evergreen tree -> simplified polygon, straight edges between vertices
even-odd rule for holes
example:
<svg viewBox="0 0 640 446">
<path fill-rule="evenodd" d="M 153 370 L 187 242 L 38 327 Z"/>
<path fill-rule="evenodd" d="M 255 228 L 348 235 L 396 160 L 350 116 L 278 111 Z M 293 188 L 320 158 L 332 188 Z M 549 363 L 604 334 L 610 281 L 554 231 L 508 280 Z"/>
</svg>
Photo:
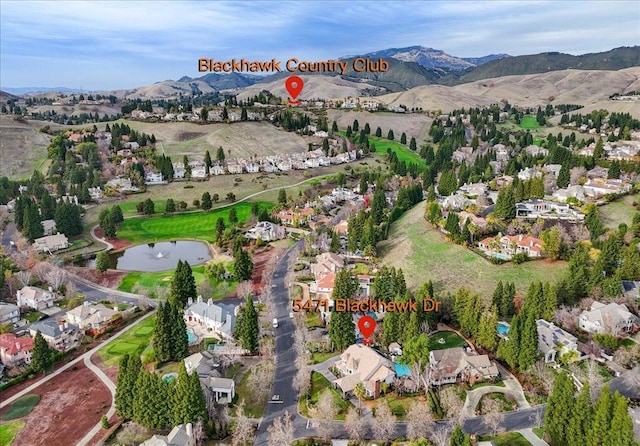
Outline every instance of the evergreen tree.
<svg viewBox="0 0 640 446">
<path fill-rule="evenodd" d="M 55 202 L 53 198 L 49 193 L 45 193 L 42 197 L 40 204 L 41 216 L 43 220 L 49 220 L 54 218 L 55 214 Z M 6 204 L 6 199 L 4 203 L 0 197 L 0 204 Z M 2 186 L 0 186 L 0 190 L 2 190 Z"/>
<path fill-rule="evenodd" d="M 484 311 L 480 318 L 478 333 L 476 340 L 477 345 L 491 351 L 495 351 L 497 347 L 498 343 L 497 329 L 498 321 L 497 309 L 495 305 L 488 311 Z"/>
<path fill-rule="evenodd" d="M 206 173 L 209 174 L 210 172 L 211 167 L 213 166 L 211 155 L 209 150 L 208 149 L 205 153 L 204 162 L 206 170 Z"/>
<path fill-rule="evenodd" d="M 449 446 L 467 446 L 467 436 L 464 434 L 460 425 L 457 423 L 454 429 L 451 434 L 449 441 Z"/>
<path fill-rule="evenodd" d="M 337 232 L 336 231 L 332 231 L 331 241 L 330 248 L 330 252 L 335 253 L 339 253 L 339 252 L 341 248 L 341 243 L 340 238 Z"/>
<path fill-rule="evenodd" d="M 518 364 L 520 337 L 520 332 L 521 330 L 520 325 L 522 324 L 520 315 L 515 315 L 511 321 L 508 338 L 502 338 L 499 342 L 497 356 L 506 361 L 511 368 L 515 368 Z"/>
<path fill-rule="evenodd" d="M 587 446 L 597 446 L 611 444 L 607 442 L 610 434 L 613 411 L 613 405 L 609 385 L 607 384 L 602 388 L 600 396 L 597 401 L 594 408 L 593 422 L 588 435 L 587 436 Z"/>
<path fill-rule="evenodd" d="M 415 137 L 412 137 L 410 141 L 409 148 L 414 151 L 418 150 L 417 149 L 417 145 Z"/>
<path fill-rule="evenodd" d="M 42 371 L 44 373 L 52 367 L 53 363 L 53 352 L 43 337 L 39 330 L 38 330 L 34 338 L 34 341 L 32 353 L 31 368 L 34 372 L 38 372 Z"/>
<path fill-rule="evenodd" d="M 178 307 L 182 309 L 187 305 L 189 298 L 195 300 L 197 296 L 195 281 L 192 270 L 188 262 L 179 260 L 175 271 L 173 280 L 171 284 L 171 299 L 178 304 Z"/>
<path fill-rule="evenodd" d="M 229 211 L 229 212 L 228 216 L 230 225 L 233 226 L 237 225 L 239 221 L 238 219 L 237 212 L 235 207 L 232 207 Z"/>
<path fill-rule="evenodd" d="M 143 203 L 143 212 L 144 214 L 149 216 L 154 214 L 155 212 L 155 206 L 153 201 L 149 198 L 147 198 Z"/>
<path fill-rule="evenodd" d="M 161 302 L 159 302 L 154 329 L 153 342 L 154 351 L 156 358 L 160 363 L 169 361 L 171 358 L 171 345 L 169 320 L 167 316 L 168 311 L 168 303 L 166 306 Z"/>
<path fill-rule="evenodd" d="M 225 226 L 224 219 L 220 216 L 216 221 L 216 243 L 218 243 L 218 245 L 221 245 L 226 227 Z"/>
<path fill-rule="evenodd" d="M 504 292 L 503 285 L 502 281 L 499 281 L 497 284 L 492 296 L 492 305 L 496 305 L 499 309 L 500 308 Z M 500 314 L 502 315 L 502 311 Z"/>
<path fill-rule="evenodd" d="M 589 381 L 585 380 L 583 387 L 575 403 L 569 424 L 567 427 L 567 436 L 568 446 L 583 446 L 587 444 L 587 436 L 593 421 L 593 410 L 591 406 Z"/>
<path fill-rule="evenodd" d="M 559 259 L 561 250 L 561 241 L 562 243 L 560 232 L 557 225 L 548 230 L 542 231 L 540 237 L 543 242 L 543 249 L 545 253 L 550 259 L 555 260 Z"/>
<path fill-rule="evenodd" d="M 404 132 L 401 134 L 400 143 L 406 145 L 407 141 L 407 137 L 405 133 Z"/>
<path fill-rule="evenodd" d="M 633 422 L 629 414 L 627 400 L 617 392 L 613 396 L 612 408 L 613 410 L 611 422 L 611 427 L 609 432 L 607 444 L 619 446 L 633 446 L 638 444 L 634 442 L 634 435 Z"/>
<path fill-rule="evenodd" d="M 169 345 L 169 352 L 171 360 L 176 361 L 182 361 L 188 354 L 188 338 L 186 324 L 182 315 L 181 309 L 177 307 L 175 303 L 170 302 L 169 301 L 165 307 L 165 316 L 167 320 L 165 327 L 168 331 Z"/>
<path fill-rule="evenodd" d="M 282 206 L 286 206 L 287 204 L 287 197 L 286 190 L 284 189 L 280 189 L 278 193 L 278 203 Z"/>
<path fill-rule="evenodd" d="M 219 163 L 221 164 L 224 162 L 225 158 L 225 154 L 224 150 L 221 145 L 217 150 L 216 154 L 216 158 Z"/>
<path fill-rule="evenodd" d="M 201 207 L 205 212 L 209 211 L 212 207 L 212 202 L 210 192 L 206 191 L 202 194 L 201 201 Z"/>
<path fill-rule="evenodd" d="M 437 199 L 435 191 L 435 186 L 434 188 L 433 184 L 429 186 L 427 193 L 427 202 L 435 202 Z"/>
<path fill-rule="evenodd" d="M 128 354 L 125 354 L 120 361 L 118 370 L 116 391 L 115 396 L 115 403 L 117 415 L 124 420 L 133 419 L 133 403 L 135 386 L 135 382 L 140 369 L 140 364 L 135 362 L 132 356 L 131 361 Z"/>
<path fill-rule="evenodd" d="M 333 311 L 331 315 L 329 330 L 329 337 L 335 349 L 342 350 L 355 343 L 355 328 L 352 313 L 348 312 L 339 312 Z M 345 299 L 353 297 L 359 291 L 359 283 L 357 278 L 351 270 L 342 270 L 337 273 L 334 286 L 333 299 Z"/>
<path fill-rule="evenodd" d="M 481 299 L 479 295 L 471 293 L 472 292 L 463 287 L 458 289 L 458 290 L 454 296 L 454 312 L 462 333 L 467 336 L 476 337 L 481 311 Z"/>
<path fill-rule="evenodd" d="M 116 237 L 117 233 L 116 225 L 113 219 L 113 215 L 111 213 L 107 213 L 103 219 L 101 219 L 100 226 L 103 232 L 104 237 L 107 238 L 112 239 Z"/>
<path fill-rule="evenodd" d="M 255 308 L 252 296 L 248 295 L 246 298 L 245 306 L 243 310 L 242 318 L 242 322 L 240 334 L 240 340 L 243 347 L 251 352 L 257 351 L 259 344 L 259 334 L 258 313 Z"/>
<path fill-rule="evenodd" d="M 394 141 L 394 134 L 393 130 L 390 129 L 388 132 L 387 137 L 387 139 L 392 141 L 393 139 Z"/>
<path fill-rule="evenodd" d="M 239 281 L 251 280 L 254 265 L 249 255 L 245 250 L 241 249 L 234 250 L 234 263 L 235 279 Z"/>
<path fill-rule="evenodd" d="M 170 198 L 166 200 L 165 211 L 168 215 L 175 213 L 176 209 L 176 205 L 173 199 Z"/>
<path fill-rule="evenodd" d="M 376 137 L 380 138 L 382 135 L 382 131 L 380 127 L 377 127 L 375 134 Z"/>
<path fill-rule="evenodd" d="M 521 370 L 526 370 L 536 362 L 538 349 L 538 337 L 537 332 L 536 319 L 532 313 L 527 315 L 527 316 L 522 327 L 522 331 L 520 337 L 520 342 L 518 350 L 518 368 Z"/>
<path fill-rule="evenodd" d="M 110 265 L 110 261 L 108 253 L 106 251 L 102 251 L 97 254 L 96 259 L 96 268 L 99 272 L 103 273 L 108 269 Z"/>
<path fill-rule="evenodd" d="M 371 212 L 370 214 L 373 220 L 374 225 L 379 225 L 384 219 L 384 213 L 386 209 L 386 200 L 385 196 L 384 191 L 381 187 L 377 187 L 372 200 L 371 205 Z"/>
<path fill-rule="evenodd" d="M 442 172 L 440 179 L 438 183 L 438 193 L 443 196 L 449 196 L 453 194 L 457 189 L 457 180 L 455 170 L 452 169 Z"/>
<path fill-rule="evenodd" d="M 502 219 L 511 219 L 515 218 L 516 213 L 515 204 L 516 204 L 514 191 L 512 186 L 506 186 L 499 191 L 495 206 L 494 211 L 495 216 Z"/>
<path fill-rule="evenodd" d="M 110 214 L 113 221 L 113 223 L 117 225 L 122 223 L 124 220 L 123 212 L 120 206 L 118 205 L 114 205 L 110 210 Z"/>
<path fill-rule="evenodd" d="M 614 160 L 610 165 L 609 169 L 608 170 L 608 178 L 611 179 L 619 179 L 620 177 L 621 170 L 620 168 L 620 164 L 618 160 Z"/>
<path fill-rule="evenodd" d="M 569 163 L 567 162 L 563 162 L 560 170 L 558 176 L 556 183 L 559 188 L 565 188 L 569 185 L 570 181 L 570 176 Z"/>
<path fill-rule="evenodd" d="M 567 428 L 569 424 L 574 405 L 574 387 L 571 379 L 567 373 L 559 373 L 556 377 L 554 384 L 553 390 L 547 401 L 547 408 L 545 414 L 545 432 L 549 437 L 553 445 L 567 445 L 567 440 L 568 432 Z"/>
</svg>

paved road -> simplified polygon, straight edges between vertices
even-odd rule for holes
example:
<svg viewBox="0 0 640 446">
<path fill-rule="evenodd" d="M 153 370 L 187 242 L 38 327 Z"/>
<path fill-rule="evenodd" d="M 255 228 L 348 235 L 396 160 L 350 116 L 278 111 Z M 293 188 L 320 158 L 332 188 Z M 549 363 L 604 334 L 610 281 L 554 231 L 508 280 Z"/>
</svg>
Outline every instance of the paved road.
<svg viewBox="0 0 640 446">
<path fill-rule="evenodd" d="M 127 331 L 127 329 L 136 325 L 152 315 L 155 312 L 149 312 L 127 327 L 109 338 L 102 343 L 70 362 L 66 364 L 59 369 L 44 377 L 28 387 L 9 398 L 6 399 L 0 402 L 0 409 L 10 404 L 17 399 L 29 393 L 49 380 L 77 364 L 89 358 L 101 348 L 105 344 L 117 338 Z M 104 373 L 101 372 L 96 375 L 111 389 L 108 383 L 113 384 Z M 90 369 L 95 372 L 95 368 Z"/>
</svg>

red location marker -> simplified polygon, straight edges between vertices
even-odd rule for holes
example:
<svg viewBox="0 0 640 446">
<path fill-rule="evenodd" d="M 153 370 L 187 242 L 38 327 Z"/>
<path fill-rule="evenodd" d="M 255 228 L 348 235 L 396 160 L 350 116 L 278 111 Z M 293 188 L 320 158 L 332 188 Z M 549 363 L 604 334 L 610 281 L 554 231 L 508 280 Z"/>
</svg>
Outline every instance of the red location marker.
<svg viewBox="0 0 640 446">
<path fill-rule="evenodd" d="M 367 340 L 374 332 L 376 326 L 376 322 L 371 316 L 365 315 L 358 320 L 358 326 L 360 331 Z"/>
<path fill-rule="evenodd" d="M 297 76 L 289 76 L 285 82 L 285 86 L 292 99 L 289 99 L 289 105 L 296 105 L 300 103 L 300 101 L 295 99 L 301 92 L 303 88 L 304 84 L 303 80 Z"/>
</svg>

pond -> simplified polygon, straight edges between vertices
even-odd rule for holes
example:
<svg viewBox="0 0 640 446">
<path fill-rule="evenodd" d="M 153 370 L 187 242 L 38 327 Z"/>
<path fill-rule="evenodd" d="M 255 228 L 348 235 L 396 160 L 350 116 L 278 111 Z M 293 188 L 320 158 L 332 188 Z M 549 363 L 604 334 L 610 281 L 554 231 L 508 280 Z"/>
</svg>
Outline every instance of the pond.
<svg viewBox="0 0 640 446">
<path fill-rule="evenodd" d="M 206 243 L 197 241 L 174 241 L 170 242 L 163 242 L 139 245 L 128 248 L 121 252 L 110 254 L 111 268 L 127 271 L 156 272 L 171 270 L 175 269 L 179 260 L 186 261 L 192 266 L 201 264 L 211 259 L 211 256 Z"/>
</svg>

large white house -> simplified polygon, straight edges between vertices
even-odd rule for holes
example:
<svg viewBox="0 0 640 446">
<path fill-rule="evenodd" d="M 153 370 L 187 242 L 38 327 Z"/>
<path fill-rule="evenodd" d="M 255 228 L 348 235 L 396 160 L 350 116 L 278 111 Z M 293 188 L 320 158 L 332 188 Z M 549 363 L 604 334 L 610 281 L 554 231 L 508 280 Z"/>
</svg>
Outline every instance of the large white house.
<svg viewBox="0 0 640 446">
<path fill-rule="evenodd" d="M 22 308 L 26 307 L 34 309 L 38 311 L 54 306 L 54 294 L 51 290 L 47 291 L 40 288 L 30 286 L 26 286 L 17 291 L 17 305 Z"/>
<path fill-rule="evenodd" d="M 375 398 L 379 396 L 382 383 L 391 384 L 395 378 L 395 373 L 393 363 L 389 360 L 378 353 L 370 347 L 364 345 L 354 344 L 347 348 L 342 354 L 339 360 L 335 362 L 335 366 L 343 376 L 333 382 L 335 386 L 341 389 L 343 393 L 348 393 L 353 391 L 358 383 L 363 383 L 367 395 Z"/>
<path fill-rule="evenodd" d="M 197 324 L 226 338 L 232 339 L 233 335 L 233 331 L 237 314 L 237 306 L 230 304 L 216 304 L 210 299 L 205 303 L 200 295 L 195 302 L 189 300 L 187 308 L 184 313 L 184 319 L 187 324 Z"/>
<path fill-rule="evenodd" d="M 536 320 L 538 338 L 538 350 L 544 357 L 546 363 L 554 362 L 558 357 L 571 352 L 577 352 L 577 338 L 553 324 L 542 319 Z"/>
<path fill-rule="evenodd" d="M 637 331 L 640 326 L 640 318 L 631 313 L 625 305 L 614 303 L 604 304 L 594 300 L 589 311 L 583 311 L 579 318 L 579 327 L 587 332 L 600 334 L 607 333 L 615 336 L 619 336 Z"/>
</svg>

